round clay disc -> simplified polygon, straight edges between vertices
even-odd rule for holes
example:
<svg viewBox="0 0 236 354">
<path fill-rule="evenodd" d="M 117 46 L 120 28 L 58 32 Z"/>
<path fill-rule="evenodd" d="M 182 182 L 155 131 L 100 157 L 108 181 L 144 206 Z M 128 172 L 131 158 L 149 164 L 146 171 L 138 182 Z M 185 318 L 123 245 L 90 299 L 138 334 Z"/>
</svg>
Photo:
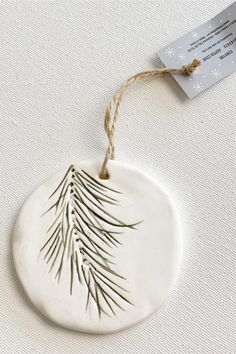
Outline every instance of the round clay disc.
<svg viewBox="0 0 236 354">
<path fill-rule="evenodd" d="M 176 280 L 182 255 L 182 244 L 179 221 L 170 198 L 156 182 L 139 171 L 125 164 L 114 161 L 109 162 L 110 179 L 102 180 L 98 178 L 100 162 L 86 161 L 68 167 L 56 174 L 34 191 L 22 208 L 15 227 L 13 242 L 14 263 L 19 277 L 28 296 L 37 309 L 48 318 L 60 325 L 83 332 L 100 333 L 111 333 L 131 326 L 159 308 L 168 295 Z"/>
</svg>

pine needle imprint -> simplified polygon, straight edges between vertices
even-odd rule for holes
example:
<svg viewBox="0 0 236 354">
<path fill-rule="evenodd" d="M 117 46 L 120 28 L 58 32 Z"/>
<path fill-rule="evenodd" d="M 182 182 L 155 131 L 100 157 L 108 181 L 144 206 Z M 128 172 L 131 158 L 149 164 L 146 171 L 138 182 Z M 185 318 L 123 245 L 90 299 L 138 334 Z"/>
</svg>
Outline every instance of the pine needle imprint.
<svg viewBox="0 0 236 354">
<path fill-rule="evenodd" d="M 127 296 L 128 292 L 119 282 L 125 282 L 125 278 L 116 272 L 113 268 L 115 264 L 111 249 L 121 245 L 120 236 L 125 228 L 134 229 L 140 222 L 132 224 L 126 224 L 109 213 L 106 209 L 106 204 L 119 205 L 117 198 L 121 193 L 106 186 L 83 170 L 78 170 L 72 165 L 71 165 L 60 183 L 48 199 L 55 199 L 55 201 L 43 215 L 49 213 L 55 213 L 55 218 L 53 222 L 47 230 L 49 237 L 40 250 L 46 263 L 49 267 L 49 273 L 52 273 L 59 283 L 64 269 L 69 272 L 70 283 L 69 290 L 71 296 L 76 282 L 82 286 L 86 286 L 87 294 L 85 310 L 93 303 L 96 307 L 100 319 L 102 314 L 111 315 L 116 315 L 115 310 L 120 309 L 125 310 L 124 306 L 128 304 L 133 305 Z"/>
</svg>

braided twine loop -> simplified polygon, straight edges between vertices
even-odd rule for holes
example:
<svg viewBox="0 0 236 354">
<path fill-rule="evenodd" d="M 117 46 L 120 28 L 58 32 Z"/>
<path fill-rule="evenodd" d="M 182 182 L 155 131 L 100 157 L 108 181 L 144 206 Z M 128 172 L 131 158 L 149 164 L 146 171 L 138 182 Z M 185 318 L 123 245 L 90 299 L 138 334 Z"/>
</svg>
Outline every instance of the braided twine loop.
<svg viewBox="0 0 236 354">
<path fill-rule="evenodd" d="M 180 68 L 163 68 L 152 70 L 144 71 L 136 74 L 128 79 L 116 92 L 110 101 L 106 109 L 104 123 L 104 128 L 108 138 L 108 145 L 103 163 L 100 172 L 99 177 L 102 179 L 109 179 L 110 177 L 107 165 L 110 159 L 114 160 L 115 157 L 114 152 L 115 151 L 114 142 L 115 127 L 119 113 L 119 109 L 122 98 L 127 89 L 135 82 L 149 78 L 164 76 L 168 73 L 175 73 L 180 74 L 189 75 L 200 65 L 200 61 L 198 59 L 194 59 L 191 64 L 184 66 Z"/>
</svg>

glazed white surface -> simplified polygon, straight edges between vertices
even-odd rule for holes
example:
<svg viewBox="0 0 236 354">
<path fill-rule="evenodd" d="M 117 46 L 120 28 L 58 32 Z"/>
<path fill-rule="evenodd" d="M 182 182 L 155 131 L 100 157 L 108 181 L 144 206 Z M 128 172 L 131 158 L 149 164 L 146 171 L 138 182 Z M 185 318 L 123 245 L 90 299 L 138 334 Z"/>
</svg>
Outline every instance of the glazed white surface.
<svg viewBox="0 0 236 354">
<path fill-rule="evenodd" d="M 138 168 L 154 178 L 169 191 L 178 208 L 183 226 L 184 254 L 183 264 L 176 287 L 160 310 L 141 323 L 127 330 L 112 335 L 94 336 L 66 330 L 38 315 L 22 289 L 14 270 L 11 248 L 13 228 L 18 214 L 26 198 L 49 177 L 72 162 L 103 157 L 107 141 L 103 132 L 102 120 L 106 104 L 115 90 L 129 77 L 136 72 L 159 65 L 155 54 L 157 50 L 211 18 L 230 4 L 233 0 L 178 0 L 100 1 L 64 0 L 56 1 L 12 0 L 0 2 L 1 11 L 0 110 L 0 268 L 0 352 L 10 354 L 168 354 L 234 354 L 236 345 L 235 299 L 236 295 L 235 270 L 236 266 L 235 243 L 235 122 L 236 73 L 231 75 L 194 99 L 189 101 L 172 79 L 153 80 L 135 85 L 124 98 L 117 127 L 116 146 L 116 158 Z"/>
<path fill-rule="evenodd" d="M 182 256 L 182 239 L 178 217 L 169 197 L 157 183 L 132 167 L 112 160 L 109 164 L 110 179 L 106 181 L 100 181 L 106 186 L 120 192 L 120 194 L 108 192 L 107 196 L 116 197 L 119 201 L 118 205 L 105 204 L 105 211 L 128 224 L 143 221 L 133 229 L 121 229 L 122 234 L 114 236 L 123 244 L 106 249 L 115 257 L 111 259 L 115 264 L 110 267 L 127 279 L 122 280 L 107 273 L 106 275 L 118 284 L 128 290 L 128 294 L 112 284 L 112 286 L 130 301 L 133 305 L 126 303 L 120 298 L 115 297 L 116 302 L 125 310 L 120 309 L 109 299 L 115 311 L 115 315 L 110 312 L 99 292 L 99 301 L 108 314 L 99 314 L 92 298 L 86 311 L 87 288 L 83 278 L 82 284 L 78 284 L 75 273 L 72 295 L 70 292 L 70 261 L 67 257 L 67 250 L 63 260 L 63 271 L 59 284 L 55 277 L 56 271 L 48 273 L 52 260 L 47 265 L 44 256 L 47 251 L 39 251 L 51 235 L 47 231 L 56 218 L 54 209 L 43 215 L 46 210 L 57 201 L 58 195 L 48 199 L 63 178 L 68 167 L 55 175 L 37 189 L 27 200 L 20 213 L 15 226 L 13 242 L 13 255 L 17 272 L 25 290 L 30 299 L 39 311 L 55 322 L 65 327 L 84 332 L 97 333 L 109 333 L 129 327 L 142 320 L 151 313 L 159 308 L 168 295 L 176 280 Z M 97 178 L 101 162 L 86 161 L 74 165 L 77 171 L 85 170 L 92 178 Z M 104 224 L 103 227 L 116 231 L 114 227 Z M 90 203 L 90 207 L 96 212 L 100 211 Z M 89 233 L 96 243 L 100 240 Z M 61 263 L 59 256 L 54 269 Z M 77 250 L 80 245 L 72 240 Z M 48 247 L 52 244 L 51 251 L 54 246 L 51 240 Z M 114 298 L 114 294 L 110 290 L 110 295 Z M 101 216 L 106 217 L 104 213 L 100 212 Z M 68 189 L 69 199 L 71 193 Z M 99 243 L 104 247 L 105 243 Z M 64 228 L 68 227 L 65 222 Z M 109 290 L 106 286 L 105 291 Z"/>
</svg>

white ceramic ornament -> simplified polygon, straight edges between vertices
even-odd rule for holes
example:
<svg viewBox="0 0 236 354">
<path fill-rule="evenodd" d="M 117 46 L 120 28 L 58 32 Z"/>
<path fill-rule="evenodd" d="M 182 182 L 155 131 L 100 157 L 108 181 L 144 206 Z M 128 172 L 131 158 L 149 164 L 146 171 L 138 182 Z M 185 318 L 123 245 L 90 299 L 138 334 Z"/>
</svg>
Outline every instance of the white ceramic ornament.
<svg viewBox="0 0 236 354">
<path fill-rule="evenodd" d="M 130 326 L 143 319 L 161 305 L 168 295 L 176 279 L 180 265 L 182 249 L 179 223 L 176 213 L 168 196 L 157 183 L 140 172 L 124 164 L 113 161 L 109 162 L 110 179 L 102 181 L 98 178 L 99 163 L 87 161 L 72 166 L 58 173 L 41 186 L 29 197 L 21 211 L 16 224 L 13 245 L 13 252 L 16 269 L 25 290 L 34 305 L 46 316 L 60 325 L 83 332 L 106 333 L 117 331 Z"/>
<path fill-rule="evenodd" d="M 182 245 L 179 221 L 176 212 L 170 199 L 157 182 L 130 166 L 114 161 L 114 134 L 120 101 L 127 87 L 133 82 L 142 78 L 161 75 L 167 71 L 187 73 L 197 66 L 195 60 L 191 65 L 180 69 L 159 69 L 138 74 L 131 78 L 116 92 L 107 108 L 105 116 L 105 129 L 109 139 L 109 143 L 104 161 L 101 167 L 99 162 L 87 161 L 72 165 L 58 173 L 38 188 L 28 199 L 22 209 L 16 223 L 13 241 L 13 253 L 15 266 L 19 277 L 28 296 L 40 312 L 58 324 L 81 332 L 102 333 L 111 333 L 132 326 L 159 308 L 168 295 L 176 280 L 182 256 Z"/>
</svg>

